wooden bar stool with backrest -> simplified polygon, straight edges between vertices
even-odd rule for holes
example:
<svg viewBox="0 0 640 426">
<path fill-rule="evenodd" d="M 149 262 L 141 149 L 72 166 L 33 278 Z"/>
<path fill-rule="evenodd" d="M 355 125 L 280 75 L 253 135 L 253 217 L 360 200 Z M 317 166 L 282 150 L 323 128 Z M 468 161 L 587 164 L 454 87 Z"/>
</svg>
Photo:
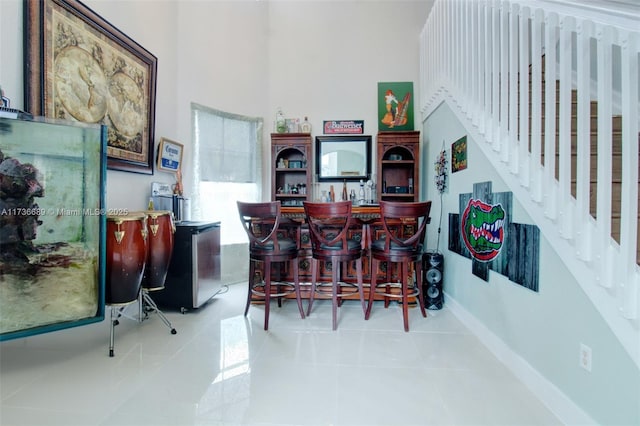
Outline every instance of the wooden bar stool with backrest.
<svg viewBox="0 0 640 426">
<path fill-rule="evenodd" d="M 277 297 L 279 306 L 281 306 L 281 298 L 293 292 L 295 294 L 301 318 L 305 318 L 300 294 L 298 256 L 299 246 L 300 225 L 281 216 L 281 208 L 280 201 L 257 203 L 250 203 L 237 201 L 240 218 L 249 239 L 249 252 L 250 262 L 247 300 L 244 315 L 247 316 L 253 293 L 265 298 L 265 307 L 264 330 L 268 330 L 271 297 Z M 290 262 L 293 272 L 294 283 L 287 283 L 277 282 L 278 289 L 274 295 L 271 290 L 272 286 L 271 275 L 273 262 Z M 263 283 L 255 282 L 256 276 L 256 262 L 264 262 Z M 291 239 L 283 229 L 283 222 L 287 222 L 288 226 L 295 226 L 297 238 Z M 287 287 L 291 290 L 283 291 L 281 286 Z M 258 287 L 264 287 L 264 292 L 259 291 Z"/>
<path fill-rule="evenodd" d="M 312 248 L 312 280 L 307 315 L 310 315 L 316 291 L 319 265 L 318 261 L 331 262 L 332 277 L 331 288 L 333 324 L 333 330 L 337 330 L 337 309 L 342 297 L 354 294 L 342 292 L 342 285 L 353 287 L 355 284 L 340 282 L 340 274 L 341 264 L 347 265 L 351 261 L 356 261 L 357 281 L 357 288 L 364 313 L 366 308 L 363 290 L 362 259 L 363 252 L 360 240 L 349 238 L 350 228 L 362 227 L 362 222 L 352 217 L 352 205 L 350 201 L 343 202 L 321 203 L 303 202 Z"/>
<path fill-rule="evenodd" d="M 400 298 L 402 303 L 404 330 L 409 332 L 408 311 L 409 298 L 413 297 L 417 298 L 423 318 L 427 316 L 425 310 L 424 301 L 420 294 L 422 286 L 422 265 L 423 245 L 432 201 L 420 202 L 392 202 L 380 201 L 380 215 L 384 233 L 381 238 L 371 242 L 372 269 L 371 278 L 371 285 L 365 319 L 369 319 L 375 294 L 380 294 L 384 296 L 386 301 L 388 297 Z M 398 272 L 399 283 L 383 283 L 377 284 L 376 279 L 380 262 L 387 262 L 387 271 L 391 270 L 392 262 L 400 265 Z M 413 263 L 415 270 L 415 279 L 411 288 L 409 286 L 410 272 L 409 266 Z M 410 235 L 404 235 L 404 229 L 399 229 L 395 224 L 399 223 L 401 228 L 409 226 L 416 230 Z"/>
</svg>

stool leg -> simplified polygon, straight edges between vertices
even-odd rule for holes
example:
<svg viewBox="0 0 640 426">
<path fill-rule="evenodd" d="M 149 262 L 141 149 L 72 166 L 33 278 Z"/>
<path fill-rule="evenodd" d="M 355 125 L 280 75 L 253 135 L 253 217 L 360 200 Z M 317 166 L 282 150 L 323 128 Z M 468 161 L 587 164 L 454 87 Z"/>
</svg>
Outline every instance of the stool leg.
<svg viewBox="0 0 640 426">
<path fill-rule="evenodd" d="M 423 285 L 422 266 L 421 261 L 417 261 L 415 266 L 416 270 L 416 287 L 418 294 L 417 296 L 422 316 L 426 318 L 427 314 L 425 308 L 425 303 L 422 294 Z"/>
<path fill-rule="evenodd" d="M 333 330 L 337 330 L 337 318 L 338 296 L 338 279 L 340 267 L 341 262 L 332 260 L 332 316 Z"/>
<path fill-rule="evenodd" d="M 337 289 L 339 290 L 338 293 L 338 299 L 337 297 L 338 303 L 338 307 L 342 307 L 343 299 L 341 295 L 340 295 L 342 291 L 341 287 L 338 284 Z M 344 262 L 340 262 L 339 267 L 344 269 L 348 267 L 348 263 L 349 262 L 345 261 Z M 338 273 L 338 281 L 335 282 L 337 283 L 341 282 L 339 281 L 342 274 Z"/>
<path fill-rule="evenodd" d="M 395 263 L 388 260 L 386 262 L 387 267 L 386 272 L 386 283 L 390 283 L 392 278 L 392 269 L 394 264 Z M 387 309 L 390 303 L 390 298 L 385 295 L 384 298 L 384 307 Z M 385 292 L 386 294 L 390 294 L 391 290 L 390 285 L 387 284 L 385 288 Z M 402 271 L 398 271 L 399 275 Z"/>
<path fill-rule="evenodd" d="M 248 284 L 248 292 L 244 315 L 246 317 L 248 313 L 251 302 L 252 294 L 252 289 L 254 284 L 255 276 L 255 261 L 251 260 L 250 261 L 249 277 Z"/>
<path fill-rule="evenodd" d="M 282 265 L 278 262 L 276 265 L 276 278 L 277 282 L 276 286 L 277 288 L 276 292 L 279 294 L 283 293 L 282 292 L 281 287 L 281 269 Z M 278 304 L 278 307 L 281 308 L 282 306 L 282 296 L 278 296 L 277 300 Z"/>
<path fill-rule="evenodd" d="M 296 298 L 300 314 L 302 319 L 306 318 L 305 317 L 304 310 L 302 304 L 300 288 L 299 275 L 299 268 L 298 259 L 296 258 L 291 261 L 293 264 L 294 282 L 295 288 L 294 286 Z"/>
<path fill-rule="evenodd" d="M 408 315 L 408 262 L 404 261 L 401 264 L 402 271 L 401 275 L 402 295 L 402 306 L 404 326 L 404 329 L 407 333 L 409 330 Z"/>
<path fill-rule="evenodd" d="M 368 302 L 365 314 L 365 320 L 369 319 L 373 303 L 374 303 L 374 299 L 376 287 L 377 274 L 374 272 L 377 271 L 379 261 L 373 258 L 371 262 L 372 265 L 371 282 L 370 286 Z"/>
<path fill-rule="evenodd" d="M 264 326 L 264 330 L 268 330 L 269 316 L 270 310 L 271 288 L 271 261 L 265 261 L 265 275 L 264 279 L 265 283 L 265 311 Z"/>
<path fill-rule="evenodd" d="M 364 297 L 363 280 L 362 262 L 362 258 L 356 260 L 356 268 L 357 273 L 358 287 L 359 295 L 363 311 L 366 315 L 366 306 Z"/>
<path fill-rule="evenodd" d="M 307 316 L 309 316 L 311 311 L 316 289 L 317 270 L 319 266 L 318 264 L 318 260 L 314 258 L 312 258 L 312 277 L 310 293 L 307 311 Z"/>
</svg>

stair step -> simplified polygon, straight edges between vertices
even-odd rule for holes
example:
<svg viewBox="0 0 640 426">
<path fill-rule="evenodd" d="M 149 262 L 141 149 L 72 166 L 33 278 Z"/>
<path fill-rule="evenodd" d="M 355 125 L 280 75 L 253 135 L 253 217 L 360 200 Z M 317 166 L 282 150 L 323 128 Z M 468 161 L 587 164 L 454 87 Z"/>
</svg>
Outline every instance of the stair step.
<svg viewBox="0 0 640 426">
<path fill-rule="evenodd" d="M 620 183 L 612 183 L 612 203 L 611 226 L 611 237 L 618 243 L 620 243 L 620 234 L 621 216 L 620 212 L 621 200 Z M 597 198 L 597 183 L 592 183 L 590 186 L 590 213 L 592 217 L 597 218 L 596 208 Z M 636 263 L 640 265 L 640 245 L 637 249 Z M 571 189 L 572 196 L 575 196 L 576 192 L 575 187 L 576 187 L 575 182 L 572 182 Z M 640 225 L 638 229 L 637 241 L 640 241 Z M 640 211 L 637 218 L 640 224 Z"/>
<path fill-rule="evenodd" d="M 592 117 L 598 115 L 598 108 L 597 101 L 591 101 L 590 104 L 590 114 Z M 573 101 L 571 105 L 572 116 L 573 114 L 574 116 L 577 112 L 577 102 Z M 560 102 L 556 100 L 555 105 L 556 103 L 556 115 L 559 111 L 560 107 Z M 541 103 L 542 107 L 543 115 L 545 110 L 545 105 L 544 98 Z"/>
<path fill-rule="evenodd" d="M 618 217 L 612 216 L 611 221 L 612 234 L 612 238 L 618 243 L 620 243 L 620 218 Z M 640 265 L 640 245 L 637 251 L 636 263 Z M 638 229 L 637 241 L 640 241 L 640 225 Z"/>
<path fill-rule="evenodd" d="M 611 191 L 612 215 L 619 218 L 621 214 L 621 182 L 613 182 L 611 187 Z M 591 182 L 590 185 L 590 212 L 595 219 L 596 215 L 597 191 L 597 182 Z M 576 183 L 574 179 L 571 184 L 571 193 L 575 198 L 576 192 Z"/>
<path fill-rule="evenodd" d="M 620 243 L 621 197 L 622 145 L 622 117 L 615 115 L 611 117 L 612 137 L 612 150 L 611 217 L 611 236 L 616 242 Z M 590 213 L 595 219 L 597 204 L 597 173 L 598 115 L 598 102 L 591 100 L 589 109 L 590 119 L 590 147 L 591 151 L 590 190 Z M 577 134 L 577 90 L 571 89 L 571 173 L 572 177 L 571 190 L 572 197 L 576 197 L 576 171 L 578 139 Z M 545 91 L 546 85 L 544 68 L 545 56 L 542 55 L 542 80 L 541 88 L 542 92 L 541 105 L 541 163 L 544 164 L 544 146 L 546 106 L 545 101 Z M 556 93 L 555 100 L 556 117 L 555 118 L 556 132 L 559 128 L 560 90 L 560 80 L 555 80 Z M 555 176 L 557 180 L 559 171 L 558 162 L 559 155 L 558 153 L 559 137 L 556 133 L 555 141 L 556 163 Z M 638 226 L 638 234 L 635 238 L 638 242 L 636 262 L 640 266 L 640 226 Z M 532 81 L 530 72 L 529 85 L 529 110 L 531 113 L 532 103 Z M 637 218 L 640 225 L 640 210 Z M 529 129 L 531 129 L 531 115 L 529 121 Z M 518 80 L 518 89 L 521 84 Z M 640 188 L 640 176 L 639 178 L 639 190 Z"/>
<path fill-rule="evenodd" d="M 621 155 L 622 151 L 622 134 L 619 132 L 614 132 L 612 135 L 612 144 L 611 149 L 613 155 Z M 598 139 L 596 134 L 592 132 L 590 136 L 590 151 L 593 155 L 597 153 Z M 571 152 L 574 153 L 577 151 L 578 141 L 577 132 L 572 132 L 570 137 L 571 139 Z M 541 153 L 544 154 L 545 148 L 545 133 L 543 130 L 541 133 Z M 556 149 L 556 153 L 558 150 L 559 142 L 559 138 L 557 133 L 555 139 Z"/>
<path fill-rule="evenodd" d="M 611 122 L 612 132 L 617 133 L 622 133 L 622 116 L 613 116 Z M 597 133 L 598 129 L 598 119 L 597 114 L 595 115 L 591 114 L 589 126 L 592 133 Z M 574 114 L 572 114 L 570 124 L 572 129 L 577 129 L 577 115 L 574 110 Z M 541 129 L 544 129 L 545 115 L 543 109 L 541 116 Z M 556 129 L 558 129 L 559 125 L 560 118 L 558 114 L 556 114 Z"/>
<path fill-rule="evenodd" d="M 612 156 L 612 176 L 614 182 L 620 182 L 622 174 L 622 153 L 614 153 Z M 596 181 L 597 171 L 597 159 L 598 157 L 596 153 L 592 152 L 590 156 L 591 158 L 591 166 L 590 171 L 591 181 L 594 182 Z M 572 173 L 574 176 L 577 169 L 577 153 L 573 152 L 571 155 L 571 167 Z M 560 155 L 556 152 L 556 167 L 557 167 L 559 160 Z M 544 151 L 541 154 L 541 164 L 544 164 L 544 156 L 545 158 Z"/>
</svg>

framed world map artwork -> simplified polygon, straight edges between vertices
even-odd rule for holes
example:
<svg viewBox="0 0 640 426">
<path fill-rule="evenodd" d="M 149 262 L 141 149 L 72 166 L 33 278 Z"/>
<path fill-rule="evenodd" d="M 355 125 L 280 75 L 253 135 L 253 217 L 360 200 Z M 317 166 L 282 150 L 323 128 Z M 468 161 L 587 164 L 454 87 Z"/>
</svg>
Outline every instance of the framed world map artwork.
<svg viewBox="0 0 640 426">
<path fill-rule="evenodd" d="M 65 120 L 104 124 L 108 130 L 107 153 L 107 168 L 153 175 L 153 156 L 157 58 L 79 1 L 73 0 L 26 0 L 25 5 L 26 27 L 25 109 L 32 114 Z"/>
</svg>

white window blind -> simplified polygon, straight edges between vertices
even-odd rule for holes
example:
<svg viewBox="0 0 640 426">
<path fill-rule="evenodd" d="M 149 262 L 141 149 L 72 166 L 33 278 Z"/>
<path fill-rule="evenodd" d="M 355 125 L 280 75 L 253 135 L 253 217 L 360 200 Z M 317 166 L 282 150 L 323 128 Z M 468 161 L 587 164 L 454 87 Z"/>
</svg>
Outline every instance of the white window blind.
<svg viewBox="0 0 640 426">
<path fill-rule="evenodd" d="M 259 201 L 261 196 L 261 173 L 262 119 L 229 113 L 192 103 L 193 140 L 194 152 L 194 186 L 197 190 L 193 197 L 192 204 L 193 217 L 197 220 L 221 220 L 221 244 L 226 245 L 246 242 L 246 235 L 238 218 L 236 201 Z"/>
</svg>

